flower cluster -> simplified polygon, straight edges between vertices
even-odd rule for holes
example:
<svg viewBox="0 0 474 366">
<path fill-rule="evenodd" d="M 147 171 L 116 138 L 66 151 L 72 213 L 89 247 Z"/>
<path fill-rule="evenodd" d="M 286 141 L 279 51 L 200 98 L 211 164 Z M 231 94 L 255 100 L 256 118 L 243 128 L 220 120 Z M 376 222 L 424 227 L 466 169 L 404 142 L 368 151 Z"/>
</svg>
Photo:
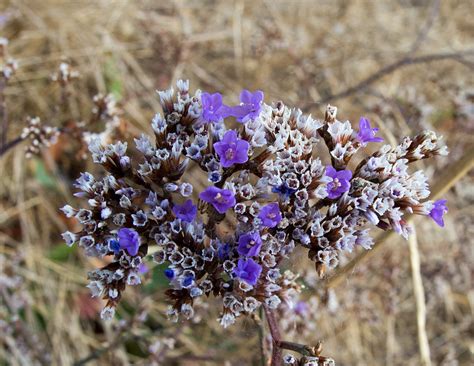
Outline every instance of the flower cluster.
<svg viewBox="0 0 474 366">
<path fill-rule="evenodd" d="M 42 123 L 39 117 L 33 118 L 27 118 L 27 126 L 23 130 L 21 136 L 22 140 L 29 139 L 30 143 L 26 148 L 25 154 L 27 158 L 29 158 L 40 153 L 40 149 L 44 147 L 48 147 L 56 143 L 59 132 L 57 128 L 46 125 Z"/>
<path fill-rule="evenodd" d="M 18 64 L 16 60 L 10 57 L 9 57 L 7 48 L 9 43 L 8 39 L 1 37 L 0 40 L 0 73 L 2 78 L 7 82 L 14 74 L 18 68 Z"/>
<path fill-rule="evenodd" d="M 80 75 L 78 71 L 72 68 L 72 67 L 69 63 L 65 62 L 61 62 L 58 69 L 56 73 L 51 76 L 51 80 L 58 83 L 62 86 L 64 86 L 70 83 L 71 81 L 80 77 Z"/>
<path fill-rule="evenodd" d="M 146 256 L 162 266 L 170 287 L 166 292 L 171 302 L 168 314 L 174 320 L 194 317 L 194 305 L 198 298 L 212 295 L 222 299 L 222 313 L 219 320 L 224 327 L 233 324 L 238 316 L 254 313 L 262 304 L 268 309 L 277 309 L 281 303 L 289 303 L 299 289 L 297 274 L 285 269 L 285 263 L 297 246 L 305 248 L 320 275 L 337 265 L 339 253 L 361 247 L 369 250 L 372 245 L 370 230 L 375 227 L 385 230 L 394 230 L 406 238 L 410 231 L 405 214 L 430 215 L 440 226 L 446 209 L 446 201 L 429 202 L 429 188 L 423 171 L 410 172 L 410 163 L 447 152 L 438 143 L 438 137 L 432 132 L 424 132 L 412 139 L 407 137 L 396 147 L 385 145 L 361 161 L 355 169 L 348 168 L 350 160 L 362 147 L 383 141 L 367 118 L 361 118 L 358 131 L 354 131 L 349 121 L 341 122 L 336 117 L 336 107 L 328 106 L 324 119 L 318 120 L 280 102 L 265 104 L 263 92 L 242 91 L 239 105 L 226 105 L 219 93 L 189 92 L 189 82 L 180 80 L 176 92 L 172 89 L 158 93 L 164 114 L 156 114 L 151 123 L 154 136 L 142 135 L 134 141 L 136 147 L 131 154 L 127 142 L 119 141 L 104 145 L 99 138 L 92 138 L 89 147 L 94 162 L 103 166 L 108 173 L 97 177 L 89 173 L 82 173 L 74 186 L 80 191 L 75 195 L 87 201 L 88 208 L 62 207 L 67 217 L 75 217 L 84 227 L 79 233 L 66 232 L 62 236 L 69 246 L 77 243 L 88 255 L 113 258 L 108 265 L 89 274 L 91 294 L 107 300 L 101 317 L 111 318 L 126 286 L 140 284 Z M 321 141 L 327 146 L 330 163 L 323 163 L 316 145 Z M 198 188 L 196 175 L 200 170 L 207 181 L 204 188 Z M 236 128 L 229 128 L 231 119 L 236 121 Z"/>
</svg>

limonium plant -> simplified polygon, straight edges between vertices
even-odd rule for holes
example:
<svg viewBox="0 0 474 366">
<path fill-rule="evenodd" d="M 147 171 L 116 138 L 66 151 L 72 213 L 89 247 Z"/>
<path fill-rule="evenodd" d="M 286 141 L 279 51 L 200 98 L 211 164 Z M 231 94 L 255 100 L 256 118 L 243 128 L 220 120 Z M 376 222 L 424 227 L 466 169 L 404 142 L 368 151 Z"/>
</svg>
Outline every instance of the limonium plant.
<svg viewBox="0 0 474 366">
<path fill-rule="evenodd" d="M 369 251 L 374 243 L 370 232 L 375 228 L 393 230 L 405 238 L 411 233 L 405 215 L 417 214 L 431 217 L 438 225 L 443 226 L 443 216 L 447 211 L 446 200 L 431 201 L 427 178 L 422 170 L 413 171 L 411 163 L 447 153 L 434 132 L 423 132 L 413 138 L 405 137 L 398 146 L 383 145 L 383 140 L 367 118 L 361 117 L 357 127 L 337 119 L 335 106 L 327 106 L 324 118 L 316 119 L 280 102 L 265 104 L 263 92 L 242 90 L 239 105 L 226 105 L 220 93 L 189 92 L 189 82 L 179 80 L 176 93 L 173 89 L 158 92 L 163 111 L 155 115 L 151 123 L 154 136 L 140 135 L 132 149 L 122 140 L 104 146 L 99 139 L 92 139 L 89 146 L 93 161 L 103 166 L 105 174 L 82 173 L 75 183 L 77 197 L 83 198 L 88 208 L 76 208 L 66 205 L 61 210 L 69 217 L 75 217 L 82 225 L 81 232 L 64 232 L 63 237 L 68 245 L 78 244 L 90 256 L 112 258 L 106 266 L 89 273 L 91 295 L 106 301 L 100 316 L 111 320 L 125 288 L 141 284 L 145 257 L 150 256 L 156 264 L 165 264 L 164 274 L 169 281 L 169 319 L 193 318 L 195 300 L 212 296 L 222 300 L 222 311 L 218 320 L 223 327 L 231 326 L 239 317 L 254 314 L 262 307 L 268 316 L 283 303 L 291 303 L 299 289 L 297 268 L 291 268 L 291 257 L 296 252 L 305 252 L 321 276 L 337 266 L 341 252 L 350 252 L 359 247 Z M 200 171 L 207 179 L 205 188 L 197 188 L 195 176 Z M 370 144 L 373 154 L 361 154 L 356 165 L 351 158 Z M 285 362 L 296 365 L 300 361 L 289 355 Z M 273 342 L 274 349 L 282 344 Z"/>
</svg>

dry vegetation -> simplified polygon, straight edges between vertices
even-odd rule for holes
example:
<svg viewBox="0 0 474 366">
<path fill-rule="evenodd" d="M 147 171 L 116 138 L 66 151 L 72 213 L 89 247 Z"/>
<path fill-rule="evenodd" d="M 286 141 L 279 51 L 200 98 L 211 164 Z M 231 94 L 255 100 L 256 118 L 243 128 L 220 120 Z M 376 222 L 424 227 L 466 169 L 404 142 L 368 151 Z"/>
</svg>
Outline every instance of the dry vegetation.
<svg viewBox="0 0 474 366">
<path fill-rule="evenodd" d="M 451 152 L 447 159 L 438 159 L 430 173 L 434 187 L 448 199 L 449 213 L 444 231 L 427 221 L 415 221 L 417 236 L 410 244 L 390 234 L 370 255 L 358 257 L 343 275 L 327 281 L 316 280 L 313 269 L 305 260 L 294 264 L 307 271 L 305 297 L 317 299 L 310 318 L 303 321 L 313 325 L 304 332 L 294 324 L 286 324 L 289 339 L 311 345 L 322 339 L 325 353 L 335 359 L 338 365 L 421 365 L 469 365 L 473 364 L 474 340 L 472 317 L 474 306 L 473 240 L 474 166 L 474 25 L 472 0 L 331 1 L 327 0 L 223 1 L 124 1 L 3 0 L 0 6 L 0 34 L 10 39 L 9 51 L 21 65 L 6 91 L 11 140 L 19 134 L 27 116 L 38 116 L 52 125 L 63 126 L 69 119 L 82 120 L 90 114 L 92 97 L 97 93 L 114 93 L 123 109 L 124 133 L 130 136 L 146 129 L 159 104 L 154 90 L 166 88 L 178 78 L 190 78 L 192 87 L 220 92 L 233 99 L 243 87 L 264 90 L 267 100 L 282 100 L 320 117 L 327 102 L 338 104 L 341 118 L 355 120 L 363 114 L 375 122 L 389 142 L 430 127 L 444 135 Z M 25 160 L 21 144 L 1 157 L 0 164 L 0 320 L 0 364 L 69 364 L 259 365 L 260 355 L 258 327 L 249 319 L 224 331 L 215 320 L 218 309 L 202 304 L 202 323 L 173 325 L 164 318 L 163 280 L 150 272 L 148 284 L 135 291 L 128 290 L 125 303 L 119 310 L 120 319 L 110 324 L 98 320 L 99 301 L 90 299 L 86 287 L 86 271 L 100 265 L 63 244 L 59 233 L 75 225 L 58 214 L 58 208 L 71 199 L 71 181 L 90 164 L 73 158 L 74 140 L 61 138 L 60 147 L 45 151 L 41 159 Z M 62 60 L 68 60 L 82 76 L 69 88 L 68 106 L 61 105 L 61 89 L 49 80 Z"/>
</svg>

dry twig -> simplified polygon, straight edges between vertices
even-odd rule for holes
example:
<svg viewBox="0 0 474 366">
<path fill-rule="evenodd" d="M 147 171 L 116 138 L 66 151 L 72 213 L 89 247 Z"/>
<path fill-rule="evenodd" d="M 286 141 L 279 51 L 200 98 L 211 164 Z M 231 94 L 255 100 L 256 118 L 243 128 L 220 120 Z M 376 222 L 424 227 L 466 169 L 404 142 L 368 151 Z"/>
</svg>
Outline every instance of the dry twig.
<svg viewBox="0 0 474 366">
<path fill-rule="evenodd" d="M 421 365 L 426 366 L 431 366 L 429 342 L 426 330 L 426 312 L 425 297 L 421 273 L 420 260 L 417 237 L 415 227 L 408 240 L 413 286 L 413 288 L 416 306 L 416 312 L 418 335 L 419 346 L 421 362 Z"/>
<path fill-rule="evenodd" d="M 342 91 L 313 102 L 308 103 L 301 108 L 303 111 L 307 111 L 312 107 L 320 105 L 350 96 L 351 95 L 364 90 L 369 86 L 385 76 L 386 76 L 396 71 L 401 68 L 408 66 L 445 60 L 454 60 L 466 66 L 466 62 L 465 57 L 474 54 L 474 50 L 466 50 L 457 52 L 437 53 L 414 57 L 412 56 L 407 56 L 384 67 L 383 67 L 374 73 L 358 83 Z"/>
</svg>

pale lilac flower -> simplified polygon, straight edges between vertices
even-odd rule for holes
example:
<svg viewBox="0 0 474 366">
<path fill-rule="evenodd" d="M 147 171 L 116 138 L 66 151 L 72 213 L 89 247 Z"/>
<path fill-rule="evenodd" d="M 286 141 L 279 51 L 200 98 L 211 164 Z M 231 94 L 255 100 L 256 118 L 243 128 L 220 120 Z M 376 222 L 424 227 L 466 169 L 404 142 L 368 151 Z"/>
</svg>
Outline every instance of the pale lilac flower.
<svg viewBox="0 0 474 366">
<path fill-rule="evenodd" d="M 244 234 L 239 237 L 238 244 L 238 248 L 237 250 L 240 255 L 249 257 L 258 255 L 260 251 L 262 245 L 262 241 L 260 236 L 258 232 L 254 232 L 250 233 Z"/>
<path fill-rule="evenodd" d="M 237 133 L 233 130 L 228 130 L 221 141 L 217 142 L 213 145 L 215 150 L 219 156 L 220 160 L 222 166 L 226 168 L 231 166 L 235 164 L 239 164 L 244 163 L 248 161 L 248 157 L 249 143 L 245 140 L 237 138 Z"/>
<path fill-rule="evenodd" d="M 133 256 L 137 255 L 140 244 L 140 239 L 139 235 L 135 230 L 127 228 L 121 228 L 118 232 L 118 237 L 121 250 L 122 249 L 126 249 L 129 255 Z"/>
<path fill-rule="evenodd" d="M 443 200 L 439 200 L 435 201 L 432 209 L 429 214 L 429 215 L 440 227 L 444 227 L 444 224 L 443 215 L 448 212 L 448 209 L 446 205 L 447 201 L 446 199 L 441 199 Z"/>
<path fill-rule="evenodd" d="M 230 208 L 234 207 L 236 203 L 236 200 L 233 192 L 227 189 L 222 189 L 212 186 L 203 191 L 199 194 L 199 198 L 208 203 L 212 204 L 213 206 L 219 213 L 223 214 Z"/>
<path fill-rule="evenodd" d="M 274 202 L 267 205 L 262 208 L 260 212 L 258 217 L 261 219 L 263 225 L 270 228 L 276 227 L 280 222 L 282 220 L 282 216 L 279 207 L 278 203 Z"/>
<path fill-rule="evenodd" d="M 70 247 L 75 243 L 77 238 L 76 239 L 76 234 L 73 233 L 69 231 L 67 231 L 62 234 L 62 238 L 65 240 L 66 244 Z"/>
<path fill-rule="evenodd" d="M 338 171 L 331 166 L 329 164 L 326 168 L 326 176 L 333 179 L 327 185 L 327 190 L 329 199 L 335 199 L 341 196 L 345 192 L 347 192 L 350 188 L 350 180 L 352 177 L 352 172 L 349 170 L 344 170 Z"/>
<path fill-rule="evenodd" d="M 222 95 L 219 93 L 210 94 L 208 93 L 201 93 L 202 112 L 202 116 L 205 121 L 210 122 L 218 122 L 226 117 L 226 112 L 227 108 L 222 102 Z"/>
<path fill-rule="evenodd" d="M 366 146 L 368 142 L 382 142 L 383 138 L 379 137 L 375 137 L 375 136 L 379 129 L 377 128 L 371 128 L 369 120 L 363 117 L 361 117 L 359 123 L 359 131 L 357 135 L 357 138 L 362 145 L 362 146 Z"/>
<path fill-rule="evenodd" d="M 196 216 L 197 212 L 197 207 L 193 203 L 191 199 L 190 199 L 181 205 L 178 204 L 174 205 L 173 209 L 172 210 L 176 217 L 186 222 L 192 222 Z"/>
<path fill-rule="evenodd" d="M 236 267 L 233 272 L 236 277 L 246 282 L 251 285 L 255 285 L 262 271 L 262 267 L 252 259 L 250 258 L 248 259 L 239 259 Z"/>
<path fill-rule="evenodd" d="M 255 119 L 259 116 L 261 109 L 261 105 L 263 101 L 264 97 L 264 93 L 262 91 L 258 90 L 253 93 L 245 89 L 240 93 L 240 100 L 241 104 L 237 106 L 229 108 L 229 114 L 235 116 L 238 122 L 244 123 L 251 119 Z"/>
</svg>

